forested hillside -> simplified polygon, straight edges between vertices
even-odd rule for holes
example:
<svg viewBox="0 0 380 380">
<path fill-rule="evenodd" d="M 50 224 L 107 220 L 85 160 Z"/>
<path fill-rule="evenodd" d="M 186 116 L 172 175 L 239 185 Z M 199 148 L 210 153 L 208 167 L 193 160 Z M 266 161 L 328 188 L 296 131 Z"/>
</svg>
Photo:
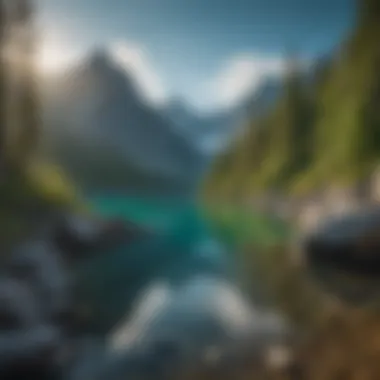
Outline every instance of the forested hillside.
<svg viewBox="0 0 380 380">
<path fill-rule="evenodd" d="M 270 191 L 287 195 L 308 194 L 311 190 L 328 186 L 350 186 L 368 177 L 377 166 L 380 156 L 380 46 L 378 42 L 380 37 L 380 9 L 379 2 L 375 0 L 360 0 L 358 4 L 357 20 L 351 33 L 336 51 L 318 60 L 314 66 L 311 83 L 300 70 L 296 57 L 288 58 L 288 69 L 283 81 L 282 95 L 267 114 L 259 118 L 253 118 L 245 134 L 231 144 L 230 149 L 217 159 L 204 185 L 204 193 L 211 199 L 250 196 Z"/>
</svg>

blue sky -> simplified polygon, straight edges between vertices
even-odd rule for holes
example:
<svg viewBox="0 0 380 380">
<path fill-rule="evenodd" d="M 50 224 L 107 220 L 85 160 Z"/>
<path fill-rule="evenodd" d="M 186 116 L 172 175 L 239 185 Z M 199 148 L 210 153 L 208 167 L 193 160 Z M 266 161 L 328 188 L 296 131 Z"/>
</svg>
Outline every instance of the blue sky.
<svg viewBox="0 0 380 380">
<path fill-rule="evenodd" d="M 41 24 L 45 40 L 43 49 L 44 63 L 47 68 L 81 56 L 96 46 L 106 46 L 124 67 L 134 75 L 143 92 L 151 102 L 162 103 L 172 96 L 180 96 L 199 109 L 209 109 L 232 106 L 246 93 L 259 86 L 260 80 L 267 75 L 278 75 L 283 68 L 283 56 L 286 49 L 295 50 L 307 60 L 332 49 L 344 36 L 352 23 L 354 15 L 353 0 L 129 0 L 39 0 L 42 11 Z"/>
</svg>

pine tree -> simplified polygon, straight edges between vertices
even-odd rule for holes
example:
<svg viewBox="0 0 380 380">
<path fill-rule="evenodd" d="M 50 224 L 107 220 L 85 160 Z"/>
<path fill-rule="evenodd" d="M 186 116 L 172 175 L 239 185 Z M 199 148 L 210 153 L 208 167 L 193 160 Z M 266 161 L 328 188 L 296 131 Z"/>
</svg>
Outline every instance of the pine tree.
<svg viewBox="0 0 380 380">
<path fill-rule="evenodd" d="M 18 101 L 18 106 L 21 130 L 20 130 L 18 143 L 21 161 L 28 160 L 34 153 L 38 144 L 40 115 L 39 112 L 39 106 L 37 90 L 37 80 L 35 71 L 34 52 L 35 44 L 34 21 L 34 11 L 31 0 L 18 0 L 14 15 L 14 22 L 18 23 L 23 32 L 19 42 L 19 46 L 23 59 L 23 70 Z"/>
<path fill-rule="evenodd" d="M 6 155 L 7 121 L 7 110 L 6 106 L 7 92 L 7 77 L 5 57 L 4 53 L 6 40 L 6 15 L 4 2 L 0 0 L 0 165 L 3 170 L 4 166 L 4 163 Z"/>
<path fill-rule="evenodd" d="M 303 76 L 300 70 L 300 65 L 297 59 L 290 57 L 287 64 L 287 71 L 284 82 L 283 95 L 274 110 L 269 124 L 270 134 L 270 140 L 265 167 L 266 174 L 263 175 L 267 186 L 273 187 L 278 189 L 286 187 L 293 176 L 304 167 L 308 160 L 308 156 L 310 151 L 309 142 L 310 133 L 309 126 L 311 118 L 310 102 L 304 89 Z"/>
<path fill-rule="evenodd" d="M 379 22 L 380 14 L 380 2 L 377 0 L 358 0 L 357 9 L 358 9 L 359 17 L 359 22 L 366 23 L 373 22 L 377 23 Z"/>
</svg>

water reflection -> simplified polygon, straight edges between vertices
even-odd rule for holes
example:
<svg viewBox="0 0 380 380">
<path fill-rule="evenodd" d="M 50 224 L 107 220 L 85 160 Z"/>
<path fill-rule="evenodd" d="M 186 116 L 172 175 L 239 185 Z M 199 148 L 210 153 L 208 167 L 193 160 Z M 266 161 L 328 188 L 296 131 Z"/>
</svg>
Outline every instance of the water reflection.
<svg viewBox="0 0 380 380">
<path fill-rule="evenodd" d="M 166 229 L 148 239 L 131 244 L 99 258 L 86 267 L 84 272 L 87 283 L 86 297 L 91 300 L 94 313 L 93 325 L 98 331 L 108 334 L 108 349 L 112 358 L 112 365 L 106 361 L 103 366 L 103 375 L 99 379 L 107 378 L 117 368 L 127 371 L 126 367 L 138 353 L 146 357 L 146 363 L 150 363 L 157 347 L 170 346 L 177 356 L 176 363 L 193 363 L 202 362 L 211 364 L 221 358 L 227 359 L 245 351 L 257 359 L 273 346 L 284 343 L 289 336 L 289 328 L 283 319 L 276 313 L 256 307 L 238 285 L 238 270 L 235 256 L 211 232 L 195 210 L 184 205 L 176 210 L 167 209 L 172 222 L 165 225 Z M 129 200 L 123 199 L 119 209 L 126 209 Z M 148 207 L 145 203 L 144 215 L 149 225 Z M 115 200 L 110 203 L 115 209 Z"/>
</svg>

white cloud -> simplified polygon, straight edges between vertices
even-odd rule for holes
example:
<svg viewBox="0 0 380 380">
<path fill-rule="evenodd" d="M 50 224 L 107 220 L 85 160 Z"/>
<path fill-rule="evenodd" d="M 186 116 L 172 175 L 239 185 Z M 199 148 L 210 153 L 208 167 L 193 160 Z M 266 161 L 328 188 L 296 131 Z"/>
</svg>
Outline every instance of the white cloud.
<svg viewBox="0 0 380 380">
<path fill-rule="evenodd" d="M 149 55 L 143 46 L 125 41 L 112 43 L 110 47 L 111 54 L 118 64 L 119 64 L 132 75 L 143 96 L 147 97 L 147 100 L 156 104 L 163 104 L 168 97 L 163 81 L 151 62 Z"/>
<path fill-rule="evenodd" d="M 274 57 L 268 57 L 260 55 L 250 54 L 243 54 L 234 57 L 228 60 L 212 80 L 205 84 L 204 89 L 210 93 L 210 99 L 212 99 L 212 103 L 211 107 L 216 108 L 227 108 L 232 107 L 240 102 L 244 97 L 253 92 L 260 86 L 263 80 L 269 76 L 279 75 L 283 73 L 285 68 L 285 63 L 282 58 Z"/>
</svg>

